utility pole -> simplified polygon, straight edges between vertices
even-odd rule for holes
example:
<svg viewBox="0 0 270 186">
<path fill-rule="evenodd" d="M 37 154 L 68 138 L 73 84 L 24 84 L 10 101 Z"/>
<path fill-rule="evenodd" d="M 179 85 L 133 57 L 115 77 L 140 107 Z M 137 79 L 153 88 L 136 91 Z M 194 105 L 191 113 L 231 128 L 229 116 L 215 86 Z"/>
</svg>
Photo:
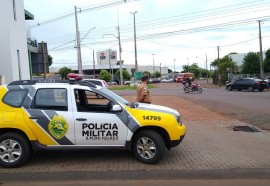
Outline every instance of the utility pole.
<svg viewBox="0 0 270 186">
<path fill-rule="evenodd" d="M 189 71 L 189 58 L 187 58 L 188 66 L 188 73 Z"/>
<path fill-rule="evenodd" d="M 218 84 L 220 88 L 221 84 L 221 80 L 220 69 L 220 64 L 219 51 L 219 46 L 217 46 L 218 54 Z"/>
<path fill-rule="evenodd" d="M 207 83 L 208 85 L 208 72 L 207 59 L 207 52 L 206 55 L 206 71 Z"/>
<path fill-rule="evenodd" d="M 110 72 L 112 77 L 111 78 L 111 82 L 113 82 L 113 70 L 111 66 L 111 60 L 110 62 L 111 56 L 111 49 L 108 50 L 109 54 L 108 57 L 109 55 L 109 60 Z"/>
<path fill-rule="evenodd" d="M 44 79 L 46 79 L 46 62 L 45 49 L 44 43 L 42 40 L 42 53 L 43 65 L 44 75 Z"/>
<path fill-rule="evenodd" d="M 94 75 L 94 80 L 95 78 L 95 63 L 94 50 L 93 51 L 93 69 L 94 73 L 93 71 Z"/>
<path fill-rule="evenodd" d="M 174 74 L 175 72 L 175 63 L 176 59 L 174 59 Z"/>
<path fill-rule="evenodd" d="M 161 62 L 160 64 L 160 76 L 161 74 Z"/>
<path fill-rule="evenodd" d="M 264 79 L 264 74 L 263 61 L 262 46 L 261 30 L 261 20 L 257 21 L 259 22 L 259 37 L 260 51 L 260 56 L 259 54 L 260 62 L 260 73 L 261 79 Z"/>
<path fill-rule="evenodd" d="M 135 14 L 139 12 L 135 11 L 134 13 L 132 12 L 129 13 L 133 14 L 134 22 L 134 40 L 135 54 L 135 65 L 136 73 L 138 71 L 137 62 L 137 53 L 136 38 L 136 25 L 135 18 Z"/>
<path fill-rule="evenodd" d="M 123 85 L 123 77 L 122 64 L 122 60 L 121 55 L 122 51 L 120 37 L 120 30 L 119 23 L 117 29 L 118 27 L 118 35 L 119 47 L 119 51 L 120 65 L 120 84 Z"/>
<path fill-rule="evenodd" d="M 155 64 L 154 59 L 155 54 L 152 54 L 153 58 L 153 74 L 156 80 L 155 68 Z"/>
<path fill-rule="evenodd" d="M 77 44 L 76 49 L 77 47 L 77 52 L 78 68 L 78 72 L 79 74 L 83 74 L 82 67 L 81 53 L 80 42 L 80 37 L 78 25 L 77 12 L 77 8 L 78 7 L 74 6 L 75 10 L 75 15 L 76 31 L 76 36 Z"/>
</svg>

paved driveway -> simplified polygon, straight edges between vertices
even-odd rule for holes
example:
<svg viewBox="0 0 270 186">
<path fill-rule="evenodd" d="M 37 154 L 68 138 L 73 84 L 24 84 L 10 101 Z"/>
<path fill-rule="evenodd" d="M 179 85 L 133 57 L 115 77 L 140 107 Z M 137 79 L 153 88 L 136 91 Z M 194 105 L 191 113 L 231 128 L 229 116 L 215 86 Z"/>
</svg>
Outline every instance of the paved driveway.
<svg viewBox="0 0 270 186">
<path fill-rule="evenodd" d="M 40 152 L 32 157 L 27 164 L 20 168 L 10 169 L 6 169 L 0 168 L 0 181 L 9 181 L 29 179 L 47 179 L 51 178 L 58 179 L 80 179 L 93 177 L 104 179 L 118 176 L 124 178 L 146 177 L 151 174 L 151 178 L 158 177 L 169 177 L 173 175 L 180 177 L 188 173 L 189 176 L 194 174 L 199 175 L 200 170 L 205 176 L 211 176 L 220 171 L 222 176 L 226 177 L 226 174 L 237 176 L 237 172 L 247 173 L 245 172 L 252 172 L 252 176 L 266 175 L 269 179 L 270 171 L 270 133 L 265 131 L 250 133 L 233 131 L 231 126 L 250 126 L 247 123 L 218 114 L 208 109 L 176 96 L 153 96 L 154 103 L 168 106 L 177 110 L 182 114 L 184 122 L 187 128 L 187 135 L 181 145 L 168 151 L 162 161 L 155 165 L 148 165 L 137 162 L 129 151 L 93 150 L 73 151 L 51 152 Z M 131 101 L 135 99 L 134 94 L 123 96 L 127 99 Z"/>
</svg>

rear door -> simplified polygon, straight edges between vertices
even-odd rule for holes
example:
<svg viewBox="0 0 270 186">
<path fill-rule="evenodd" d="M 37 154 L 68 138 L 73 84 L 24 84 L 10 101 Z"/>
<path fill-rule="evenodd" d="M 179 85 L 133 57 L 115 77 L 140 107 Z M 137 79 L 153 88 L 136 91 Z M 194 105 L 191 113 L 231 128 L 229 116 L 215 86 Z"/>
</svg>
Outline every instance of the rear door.
<svg viewBox="0 0 270 186">
<path fill-rule="evenodd" d="M 30 119 L 30 126 L 35 133 L 38 139 L 39 143 L 50 146 L 56 146 L 73 145 L 75 144 L 74 127 L 74 120 L 72 110 L 70 95 L 70 86 L 65 85 L 51 86 L 42 86 L 36 85 L 36 93 L 34 97 L 31 105 L 29 109 L 26 109 L 28 113 L 28 119 Z"/>
</svg>

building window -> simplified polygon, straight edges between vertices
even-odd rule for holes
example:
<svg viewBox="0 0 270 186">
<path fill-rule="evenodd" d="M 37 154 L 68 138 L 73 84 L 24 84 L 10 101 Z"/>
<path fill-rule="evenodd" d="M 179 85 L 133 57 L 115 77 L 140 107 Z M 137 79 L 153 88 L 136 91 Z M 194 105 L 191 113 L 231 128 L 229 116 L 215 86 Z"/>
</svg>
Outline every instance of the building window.
<svg viewBox="0 0 270 186">
<path fill-rule="evenodd" d="M 16 13 L 16 7 L 15 0 L 11 1 L 13 2 L 13 10 L 14 20 L 17 20 Z"/>
<path fill-rule="evenodd" d="M 17 52 L 18 65 L 19 79 L 20 81 L 21 79 L 21 70 L 20 57 L 20 52 L 18 49 Z"/>
</svg>

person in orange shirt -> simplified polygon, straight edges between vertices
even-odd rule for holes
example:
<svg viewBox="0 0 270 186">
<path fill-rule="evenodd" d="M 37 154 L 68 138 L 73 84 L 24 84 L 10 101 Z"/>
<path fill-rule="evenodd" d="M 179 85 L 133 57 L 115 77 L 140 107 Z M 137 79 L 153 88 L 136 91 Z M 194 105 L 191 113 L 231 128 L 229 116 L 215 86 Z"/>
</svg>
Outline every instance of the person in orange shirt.
<svg viewBox="0 0 270 186">
<path fill-rule="evenodd" d="M 140 83 L 137 87 L 137 96 L 136 101 L 142 103 L 149 103 L 149 104 L 151 103 L 151 99 L 149 90 L 147 86 L 147 82 L 149 78 L 147 75 L 146 75 L 141 78 L 141 85 Z"/>
</svg>

